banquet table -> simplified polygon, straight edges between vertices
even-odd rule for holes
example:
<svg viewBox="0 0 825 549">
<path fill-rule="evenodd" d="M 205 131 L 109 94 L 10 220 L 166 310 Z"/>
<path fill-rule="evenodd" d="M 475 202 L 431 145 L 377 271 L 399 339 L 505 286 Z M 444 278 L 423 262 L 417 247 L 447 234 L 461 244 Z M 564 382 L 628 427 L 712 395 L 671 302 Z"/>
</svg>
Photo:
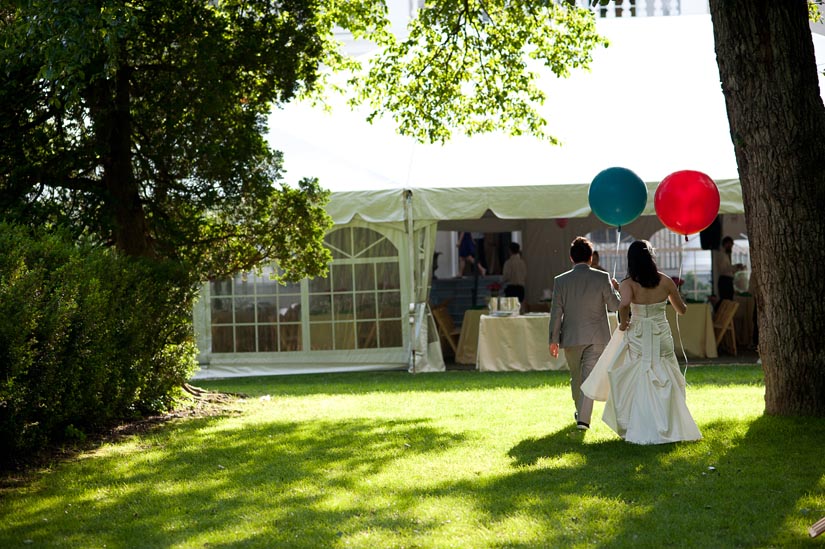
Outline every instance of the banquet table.
<svg viewBox="0 0 825 549">
<path fill-rule="evenodd" d="M 476 368 L 480 371 L 520 371 L 543 370 L 567 370 L 567 364 L 562 351 L 556 359 L 550 357 L 548 340 L 550 315 L 545 313 L 498 317 L 482 314 L 479 319 Z"/>
<path fill-rule="evenodd" d="M 712 317 L 712 306 L 708 303 L 688 303 L 686 313 L 678 317 L 678 329 L 677 331 L 676 315 L 674 310 L 669 304 L 666 308 L 667 319 L 670 325 L 674 341 L 674 345 L 677 355 L 681 355 L 680 336 L 687 356 L 693 358 L 714 358 L 718 356 Z"/>
<path fill-rule="evenodd" d="M 465 311 L 461 326 L 456 355 L 456 362 L 460 364 L 475 364 L 478 344 L 479 324 L 482 314 L 488 314 L 487 308 L 483 309 L 469 309 Z"/>
</svg>

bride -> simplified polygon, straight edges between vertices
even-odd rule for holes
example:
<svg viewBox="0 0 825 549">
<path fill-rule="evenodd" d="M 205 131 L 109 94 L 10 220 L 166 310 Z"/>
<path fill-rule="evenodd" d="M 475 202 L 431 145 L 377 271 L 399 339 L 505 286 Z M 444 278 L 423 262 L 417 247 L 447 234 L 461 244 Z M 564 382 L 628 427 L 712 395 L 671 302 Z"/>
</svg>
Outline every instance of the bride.
<svg viewBox="0 0 825 549">
<path fill-rule="evenodd" d="M 687 407 L 685 399 L 685 380 L 679 369 L 674 350 L 673 338 L 665 313 L 668 300 L 678 314 L 685 314 L 686 305 L 672 279 L 658 270 L 654 257 L 654 250 L 648 241 L 633 241 L 628 250 L 628 277 L 620 283 L 619 331 L 614 337 L 625 335 L 621 351 L 601 358 L 609 362 L 606 368 L 609 390 L 602 419 L 626 441 L 638 444 L 657 444 L 702 439 L 701 435 Z"/>
</svg>

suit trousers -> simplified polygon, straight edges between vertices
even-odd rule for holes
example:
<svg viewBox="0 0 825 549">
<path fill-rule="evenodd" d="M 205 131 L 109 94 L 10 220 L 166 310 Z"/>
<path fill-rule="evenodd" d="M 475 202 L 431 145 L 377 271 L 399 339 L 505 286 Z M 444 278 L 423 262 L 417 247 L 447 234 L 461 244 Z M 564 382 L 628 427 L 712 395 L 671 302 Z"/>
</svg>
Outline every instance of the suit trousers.
<svg viewBox="0 0 825 549">
<path fill-rule="evenodd" d="M 578 414 L 578 421 L 590 424 L 593 406 L 593 400 L 582 393 L 581 388 L 582 383 L 586 380 L 606 347 L 606 344 L 591 344 L 577 346 L 565 347 L 564 352 L 571 375 L 571 387 L 572 395 Z"/>
</svg>

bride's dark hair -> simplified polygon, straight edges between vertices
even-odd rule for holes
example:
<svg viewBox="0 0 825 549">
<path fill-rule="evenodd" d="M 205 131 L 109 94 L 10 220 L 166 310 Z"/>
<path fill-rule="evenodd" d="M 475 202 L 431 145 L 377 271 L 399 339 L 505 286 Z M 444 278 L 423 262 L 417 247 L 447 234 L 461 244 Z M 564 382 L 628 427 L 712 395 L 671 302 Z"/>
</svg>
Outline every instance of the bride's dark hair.
<svg viewBox="0 0 825 549">
<path fill-rule="evenodd" d="M 636 240 L 628 247 L 628 277 L 646 288 L 655 288 L 659 283 L 659 278 L 658 269 L 654 257 L 655 253 L 653 248 L 649 242 L 645 240 Z"/>
</svg>

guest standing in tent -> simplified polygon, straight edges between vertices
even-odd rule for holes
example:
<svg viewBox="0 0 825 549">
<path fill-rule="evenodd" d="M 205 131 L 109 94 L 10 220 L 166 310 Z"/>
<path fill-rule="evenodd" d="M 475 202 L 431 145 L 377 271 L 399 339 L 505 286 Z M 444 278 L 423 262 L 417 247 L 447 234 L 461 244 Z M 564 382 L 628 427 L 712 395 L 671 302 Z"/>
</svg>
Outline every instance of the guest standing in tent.
<svg viewBox="0 0 825 549">
<path fill-rule="evenodd" d="M 521 255 L 519 243 L 511 242 L 509 247 L 510 255 L 503 268 L 502 281 L 505 285 L 504 294 L 507 297 L 518 297 L 519 303 L 523 302 L 525 295 L 525 285 L 527 274 L 527 266 Z"/>
<path fill-rule="evenodd" d="M 459 249 L 459 276 L 464 276 L 467 269 L 471 272 L 477 267 L 480 276 L 485 276 L 485 268 L 478 262 L 476 258 L 477 253 L 475 240 L 470 232 L 461 232 L 459 235 L 459 241 L 457 245 Z"/>
</svg>

